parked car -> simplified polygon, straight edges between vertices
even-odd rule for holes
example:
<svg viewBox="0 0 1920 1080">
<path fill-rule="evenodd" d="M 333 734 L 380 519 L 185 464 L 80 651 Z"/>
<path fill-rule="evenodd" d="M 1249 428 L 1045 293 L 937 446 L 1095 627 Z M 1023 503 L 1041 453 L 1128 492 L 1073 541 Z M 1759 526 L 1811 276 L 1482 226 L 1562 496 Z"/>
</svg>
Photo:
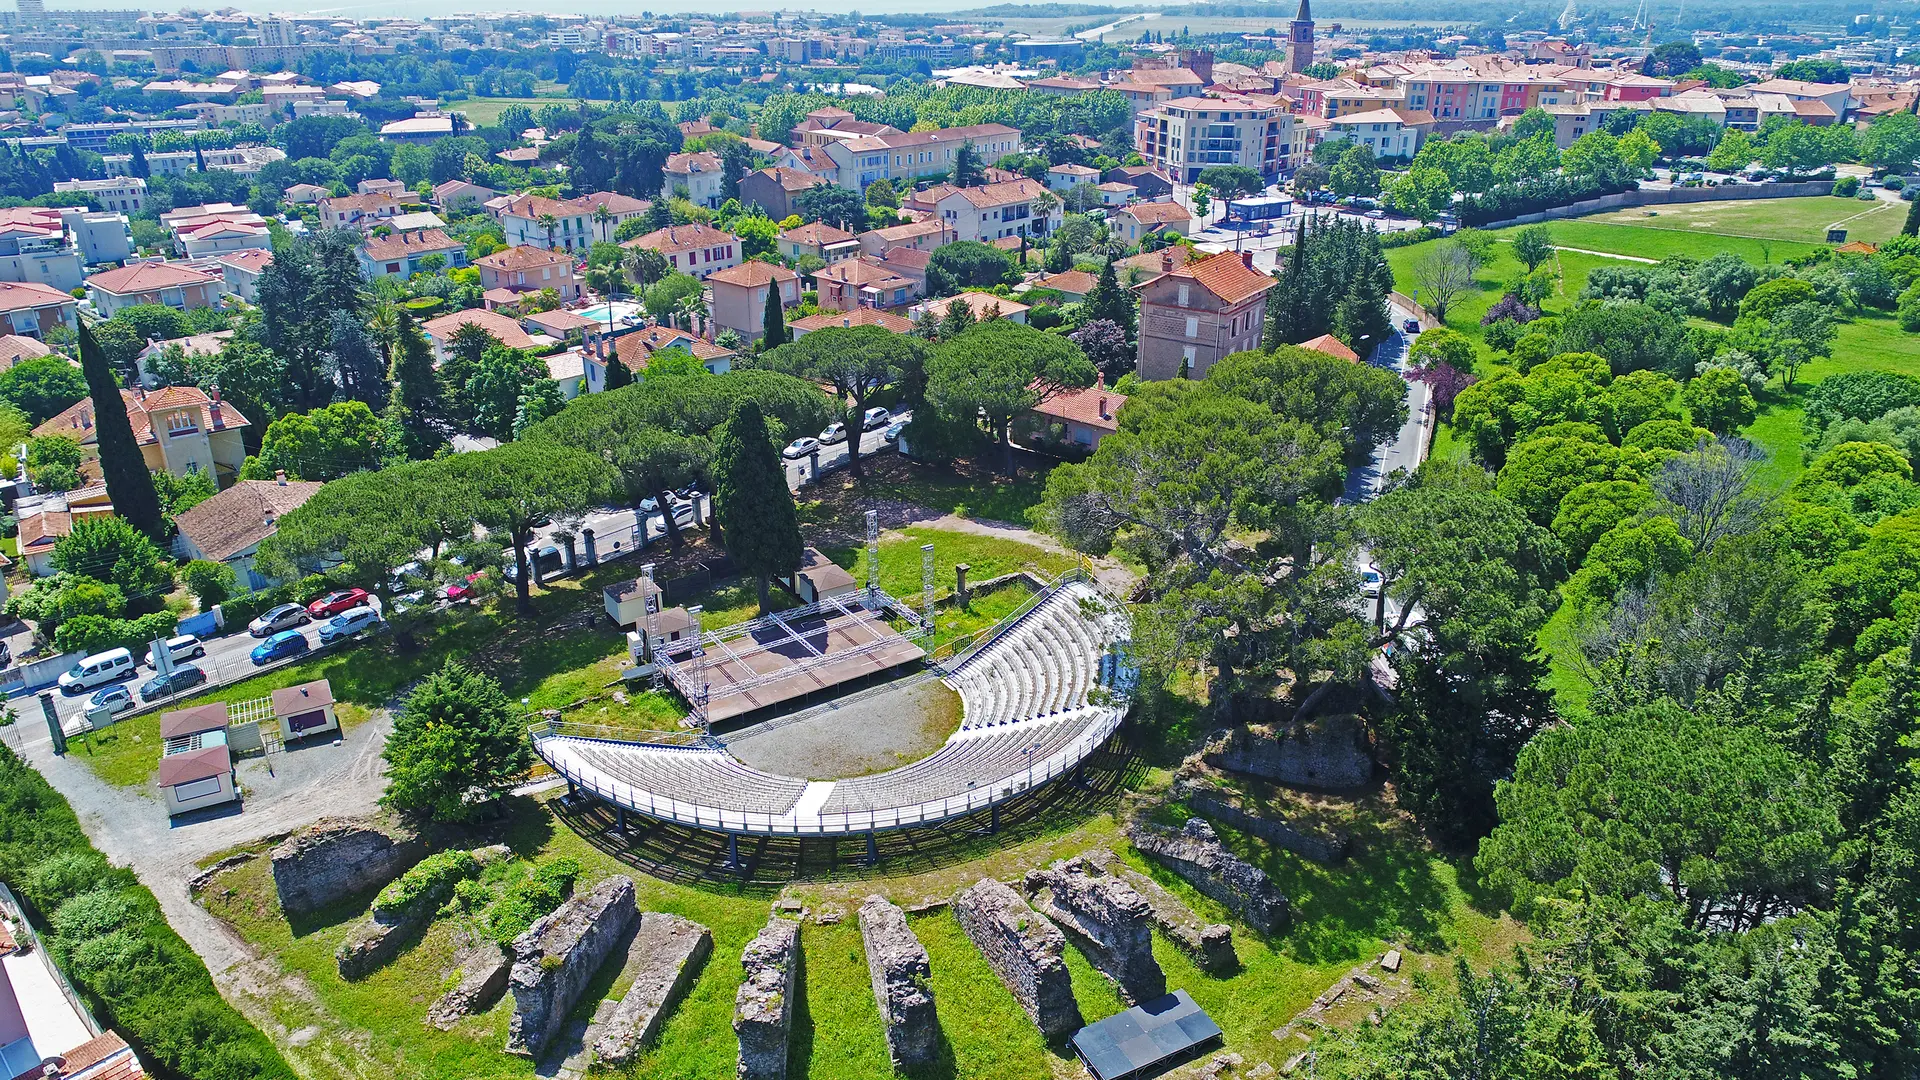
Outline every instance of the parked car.
<svg viewBox="0 0 1920 1080">
<path fill-rule="evenodd" d="M 179 635 L 167 640 L 165 644 L 167 652 L 176 663 L 205 656 L 206 652 L 204 645 L 195 635 Z M 144 658 L 144 663 L 149 667 L 158 669 L 153 649 L 149 648 Z"/>
<path fill-rule="evenodd" d="M 349 609 L 366 604 L 369 595 L 364 589 L 350 588 L 331 592 L 315 600 L 308 605 L 307 612 L 311 617 L 318 619 L 336 615 Z"/>
<path fill-rule="evenodd" d="M 1374 600 L 1379 597 L 1382 584 L 1382 576 L 1378 570 L 1371 568 L 1363 568 L 1360 573 L 1363 597 L 1369 600 Z"/>
<path fill-rule="evenodd" d="M 565 560 L 559 548 L 551 543 L 540 547 L 529 556 L 534 580 L 538 581 L 565 569 Z M 517 582 L 520 573 L 516 562 L 507 562 L 502 571 L 507 580 Z M 687 504 L 676 503 L 674 508 L 677 519 L 683 508 L 690 517 L 691 509 Z"/>
<path fill-rule="evenodd" d="M 389 610 L 396 614 L 402 614 L 420 608 L 432 606 L 428 599 L 427 594 L 423 589 L 414 591 L 397 596 L 391 602 Z"/>
<path fill-rule="evenodd" d="M 453 583 L 447 586 L 445 590 L 446 599 L 452 603 L 469 599 L 475 595 L 477 582 L 484 576 L 484 571 L 478 571 L 469 575 L 462 581 Z"/>
<path fill-rule="evenodd" d="M 64 693 L 73 694 L 98 686 L 131 677 L 137 669 L 132 655 L 126 648 L 118 648 L 83 657 L 73 667 L 58 678 L 57 684 Z"/>
<path fill-rule="evenodd" d="M 276 633 L 306 624 L 310 619 L 306 609 L 299 604 L 283 604 L 264 612 L 250 623 L 248 629 L 251 636 L 258 638 L 264 638 Z"/>
<path fill-rule="evenodd" d="M 349 637 L 380 623 L 380 616 L 369 606 L 358 606 L 339 613 L 318 628 L 322 644 Z"/>
<path fill-rule="evenodd" d="M 272 636 L 252 650 L 250 657 L 254 665 L 264 665 L 280 659 L 301 655 L 310 650 L 310 644 L 303 632 L 296 630 L 285 630 Z"/>
<path fill-rule="evenodd" d="M 897 442 L 901 434 L 908 425 L 909 421 L 895 421 L 887 427 L 883 435 L 884 440 L 890 443 Z"/>
<path fill-rule="evenodd" d="M 866 410 L 863 416 L 863 429 L 868 431 L 887 426 L 892 423 L 892 412 L 884 407 L 876 407 Z"/>
<path fill-rule="evenodd" d="M 1376 208 L 1365 212 L 1364 216 L 1369 219 L 1376 220 L 1384 220 L 1387 216 L 1383 210 Z"/>
<path fill-rule="evenodd" d="M 795 440 L 782 450 L 782 456 L 787 459 L 796 459 L 805 457 L 819 450 L 822 444 L 819 439 L 808 437 L 802 437 Z"/>
<path fill-rule="evenodd" d="M 836 421 L 830 424 L 819 435 L 819 440 L 822 444 L 831 445 L 843 442 L 847 439 L 848 433 L 844 423 Z"/>
<path fill-rule="evenodd" d="M 125 684 L 117 684 L 96 691 L 89 699 L 88 712 L 103 709 L 110 713 L 115 714 L 132 709 L 136 705 L 133 696 Z"/>
<path fill-rule="evenodd" d="M 169 673 L 154 676 L 141 685 L 139 694 L 142 700 L 148 702 L 173 695 L 207 681 L 207 675 L 199 666 L 192 664 L 181 664 Z"/>
</svg>

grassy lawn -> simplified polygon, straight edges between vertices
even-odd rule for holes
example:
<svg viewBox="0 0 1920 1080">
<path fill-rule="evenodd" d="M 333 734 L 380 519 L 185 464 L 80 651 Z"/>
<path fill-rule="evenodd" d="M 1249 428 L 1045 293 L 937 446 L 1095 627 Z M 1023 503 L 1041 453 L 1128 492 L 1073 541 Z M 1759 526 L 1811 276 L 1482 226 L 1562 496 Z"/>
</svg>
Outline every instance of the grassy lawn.
<svg viewBox="0 0 1920 1080">
<path fill-rule="evenodd" d="M 870 465 L 870 474 L 859 486 L 859 494 L 866 499 L 903 502 L 969 518 L 1010 523 L 1024 527 L 1029 524 L 1028 511 L 1039 503 L 1045 487 L 1045 475 L 1023 470 L 1016 479 L 972 468 L 963 471 L 894 461 Z M 876 455 L 898 459 L 898 455 Z"/>
<path fill-rule="evenodd" d="M 879 552 L 881 587 L 896 598 L 918 598 L 922 584 L 922 545 L 930 543 L 934 546 L 934 578 L 936 597 L 945 597 L 953 591 L 956 564 L 968 563 L 970 582 L 979 582 L 1031 567 L 1055 576 L 1080 565 L 1076 557 L 1052 552 L 1032 545 L 999 537 L 913 526 L 882 534 Z M 865 582 L 865 547 L 833 547 L 823 549 L 824 554 Z"/>
<path fill-rule="evenodd" d="M 1727 250 L 1758 265 L 1804 254 L 1819 245 L 1799 242 L 1713 235 L 1703 240 L 1702 235 L 1677 228 L 1652 227 L 1653 218 L 1605 222 L 1592 218 L 1547 222 L 1557 244 L 1566 247 L 1659 260 L 1681 253 L 1701 258 Z M 1519 227 L 1493 231 L 1495 237 L 1510 241 L 1519 231 Z"/>
<path fill-rule="evenodd" d="M 464 113 L 475 127 L 496 125 L 502 114 L 513 105 L 524 105 L 536 111 L 546 105 L 565 102 L 569 99 L 562 97 L 517 98 L 507 97 L 477 97 L 450 103 L 446 108 Z"/>
<path fill-rule="evenodd" d="M 1818 197 L 1720 201 L 1623 209 L 1566 222 L 1552 223 L 1557 232 L 1562 224 L 1601 227 L 1628 224 L 1652 230 L 1690 232 L 1708 237 L 1712 251 L 1735 250 L 1746 256 L 1746 251 L 1725 241 L 1741 239 L 1791 241 L 1806 245 L 1823 244 L 1828 226 L 1846 227 L 1849 240 L 1882 241 L 1897 233 L 1906 213 L 1906 203 Z M 1775 248 L 1775 259 L 1791 253 Z M 1573 246 L 1591 246 L 1564 240 Z M 1653 252 L 1645 252 L 1650 257 L 1663 257 Z M 1658 212 L 1648 217 L 1648 209 Z"/>
</svg>

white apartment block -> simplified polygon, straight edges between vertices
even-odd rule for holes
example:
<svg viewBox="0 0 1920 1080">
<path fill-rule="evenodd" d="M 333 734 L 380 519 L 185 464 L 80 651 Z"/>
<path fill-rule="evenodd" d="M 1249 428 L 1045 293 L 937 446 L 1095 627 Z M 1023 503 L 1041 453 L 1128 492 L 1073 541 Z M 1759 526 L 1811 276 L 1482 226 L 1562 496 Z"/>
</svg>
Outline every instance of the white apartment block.
<svg viewBox="0 0 1920 1080">
<path fill-rule="evenodd" d="M 860 192 L 879 179 L 910 180 L 950 173 L 960 147 L 970 144 L 982 166 L 1022 150 L 1020 130 L 1000 124 L 986 124 L 922 132 L 872 136 L 827 144 L 823 149 L 836 168 L 828 176 L 841 186 Z"/>
<path fill-rule="evenodd" d="M 1246 99 L 1189 98 L 1174 99 L 1141 115 L 1135 122 L 1135 147 L 1149 165 L 1157 166 L 1179 182 L 1196 183 L 1200 172 L 1211 166 L 1231 165 L 1252 168 L 1270 181 L 1291 168 L 1294 116 L 1277 105 L 1262 105 Z"/>
<path fill-rule="evenodd" d="M 77 191 L 86 194 L 93 202 L 104 210 L 135 214 L 146 206 L 147 184 L 145 179 L 137 177 L 112 177 L 97 180 L 58 181 L 53 184 L 55 192 Z"/>
</svg>

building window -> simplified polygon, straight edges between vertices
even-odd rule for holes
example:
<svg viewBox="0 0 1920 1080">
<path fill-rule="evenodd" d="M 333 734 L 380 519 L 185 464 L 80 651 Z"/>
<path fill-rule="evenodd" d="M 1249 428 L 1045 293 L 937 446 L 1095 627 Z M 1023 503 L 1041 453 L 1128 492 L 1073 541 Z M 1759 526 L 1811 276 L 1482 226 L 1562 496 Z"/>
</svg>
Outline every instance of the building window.
<svg viewBox="0 0 1920 1080">
<path fill-rule="evenodd" d="M 1177 301 L 1178 305 L 1184 307 L 1189 304 L 1190 296 L 1190 287 L 1185 283 L 1178 285 Z"/>
<path fill-rule="evenodd" d="M 1190 338 L 1197 337 L 1199 324 L 1199 319 L 1195 316 L 1190 316 L 1186 318 L 1185 335 Z"/>
</svg>

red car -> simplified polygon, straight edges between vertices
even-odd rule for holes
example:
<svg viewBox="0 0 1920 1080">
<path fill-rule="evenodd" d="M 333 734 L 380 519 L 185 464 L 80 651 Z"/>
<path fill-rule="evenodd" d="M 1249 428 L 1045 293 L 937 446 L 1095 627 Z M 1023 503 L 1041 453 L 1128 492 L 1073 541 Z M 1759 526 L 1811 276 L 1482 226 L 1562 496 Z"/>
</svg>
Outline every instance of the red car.
<svg viewBox="0 0 1920 1080">
<path fill-rule="evenodd" d="M 327 618 L 344 611 L 367 603 L 369 595 L 365 590 L 357 588 L 333 591 L 311 602 L 307 608 L 308 615 L 316 619 Z"/>
<path fill-rule="evenodd" d="M 484 575 L 484 570 L 468 575 L 464 582 L 456 582 L 447 586 L 445 590 L 446 599 L 451 602 L 457 602 L 471 598 L 475 592 L 474 586 Z"/>
</svg>

